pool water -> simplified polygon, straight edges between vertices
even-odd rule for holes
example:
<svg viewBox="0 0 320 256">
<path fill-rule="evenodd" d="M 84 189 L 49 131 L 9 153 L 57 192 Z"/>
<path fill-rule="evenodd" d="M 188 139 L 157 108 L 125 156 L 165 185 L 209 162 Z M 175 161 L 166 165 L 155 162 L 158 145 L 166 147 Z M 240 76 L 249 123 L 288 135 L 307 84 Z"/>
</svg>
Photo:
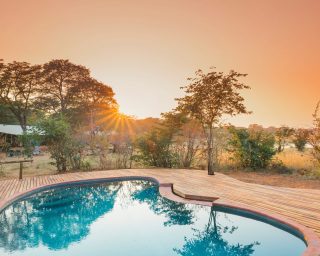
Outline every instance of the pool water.
<svg viewBox="0 0 320 256">
<path fill-rule="evenodd" d="M 91 184 L 54 188 L 39 192 L 14 202 L 0 213 L 0 255 L 23 256 L 47 255 L 58 256 L 85 256 L 89 255 L 98 256 L 144 255 L 161 256 L 179 255 L 184 256 L 208 255 L 223 256 L 246 256 L 253 255 L 268 256 L 272 255 L 283 256 L 301 255 L 306 246 L 302 240 L 291 234 L 266 223 L 233 214 L 223 212 L 216 208 L 212 207 L 178 203 L 162 197 L 159 193 L 158 185 L 150 181 L 142 180 L 115 181 L 98 184 Z"/>
</svg>

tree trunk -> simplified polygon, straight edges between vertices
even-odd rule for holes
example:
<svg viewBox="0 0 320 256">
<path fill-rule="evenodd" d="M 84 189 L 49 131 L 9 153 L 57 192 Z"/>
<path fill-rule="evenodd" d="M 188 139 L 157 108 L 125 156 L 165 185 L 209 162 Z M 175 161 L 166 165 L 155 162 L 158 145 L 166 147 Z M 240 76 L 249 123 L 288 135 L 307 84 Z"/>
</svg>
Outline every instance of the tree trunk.
<svg viewBox="0 0 320 256">
<path fill-rule="evenodd" d="M 208 145 L 208 175 L 214 175 L 214 169 L 213 152 L 213 127 L 211 127 L 209 128 Z"/>
<path fill-rule="evenodd" d="M 212 148 L 211 146 L 208 150 L 208 175 L 214 175 L 214 165 L 213 161 Z"/>
</svg>

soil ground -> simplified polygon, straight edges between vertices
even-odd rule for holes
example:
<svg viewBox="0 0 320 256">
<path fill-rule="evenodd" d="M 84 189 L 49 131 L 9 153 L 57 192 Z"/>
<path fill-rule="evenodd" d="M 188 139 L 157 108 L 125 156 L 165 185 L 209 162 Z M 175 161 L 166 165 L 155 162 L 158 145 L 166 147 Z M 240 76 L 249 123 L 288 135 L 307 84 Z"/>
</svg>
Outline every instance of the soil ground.
<svg viewBox="0 0 320 256">
<path fill-rule="evenodd" d="M 313 179 L 297 174 L 282 174 L 262 172 L 237 171 L 236 171 L 229 171 L 225 172 L 221 172 L 232 177 L 239 180 L 250 183 L 254 183 L 258 184 L 275 186 L 282 187 L 298 188 L 311 189 L 320 189 L 320 179 Z"/>
</svg>

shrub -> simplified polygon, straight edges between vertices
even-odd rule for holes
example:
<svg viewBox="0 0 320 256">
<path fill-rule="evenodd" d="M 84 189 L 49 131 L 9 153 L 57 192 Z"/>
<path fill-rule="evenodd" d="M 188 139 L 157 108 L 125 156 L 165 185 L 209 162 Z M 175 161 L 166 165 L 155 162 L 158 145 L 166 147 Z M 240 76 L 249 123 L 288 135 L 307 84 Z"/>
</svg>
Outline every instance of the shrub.
<svg viewBox="0 0 320 256">
<path fill-rule="evenodd" d="M 137 139 L 136 144 L 137 148 L 139 152 L 137 155 L 133 156 L 133 159 L 139 162 L 141 162 L 150 166 L 171 168 L 177 164 L 177 157 L 171 149 L 172 137 L 162 130 L 158 129 L 153 129 L 148 133 L 141 137 Z"/>
<path fill-rule="evenodd" d="M 58 171 L 65 171 L 69 169 L 79 169 L 81 165 L 81 158 L 80 149 L 81 145 L 73 138 L 71 128 L 68 122 L 61 116 L 56 118 L 50 117 L 42 120 L 36 124 L 36 129 L 34 133 L 42 142 L 48 146 L 48 150 L 55 161 L 56 166 Z"/>
<path fill-rule="evenodd" d="M 305 129 L 296 129 L 294 133 L 294 137 L 293 142 L 295 146 L 298 151 L 303 152 L 308 141 L 309 133 L 310 133 L 309 130 Z"/>
<path fill-rule="evenodd" d="M 284 164 L 284 162 L 279 159 L 275 159 L 270 163 L 270 167 L 273 171 L 274 169 L 277 173 L 284 174 L 291 174 L 293 173 L 293 169 L 290 168 Z"/>
<path fill-rule="evenodd" d="M 232 135 L 231 139 L 229 144 L 230 146 L 229 150 L 233 153 L 236 160 L 238 160 L 242 167 L 247 168 L 247 167 L 255 169 L 260 168 L 266 168 L 275 154 L 276 152 L 274 148 L 275 142 L 274 136 L 262 130 L 245 129 L 241 129 L 231 128 L 230 131 Z"/>
<path fill-rule="evenodd" d="M 312 146 L 312 153 L 314 158 L 319 166 L 320 166 L 320 112 L 320 100 L 319 102 L 313 115 L 313 122 L 314 126 L 309 137 L 309 142 Z"/>
</svg>

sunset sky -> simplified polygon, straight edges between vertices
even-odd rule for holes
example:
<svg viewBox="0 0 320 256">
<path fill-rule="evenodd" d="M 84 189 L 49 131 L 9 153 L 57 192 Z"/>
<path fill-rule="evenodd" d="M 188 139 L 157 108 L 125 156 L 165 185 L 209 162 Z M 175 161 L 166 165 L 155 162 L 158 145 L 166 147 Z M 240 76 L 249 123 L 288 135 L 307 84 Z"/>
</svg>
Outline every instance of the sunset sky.
<svg viewBox="0 0 320 256">
<path fill-rule="evenodd" d="M 232 69 L 249 75 L 244 81 L 253 88 L 244 94 L 248 108 L 253 111 L 252 115 L 225 120 L 238 125 L 246 126 L 251 123 L 257 123 L 266 126 L 278 126 L 284 124 L 296 127 L 310 127 L 312 120 L 312 113 L 320 96 L 320 1 L 314 0 L 241 0 L 208 0 L 180 0 L 129 0 L 125 1 L 95 0 L 37 0 L 0 0 L 0 56 L 6 63 L 14 60 L 40 64 L 55 58 L 65 58 L 75 63 L 87 66 L 91 71 L 94 77 L 111 86 L 114 90 L 122 112 L 141 118 L 151 116 L 156 117 L 175 106 L 174 98 L 181 96 L 182 92 L 179 88 L 187 83 L 186 78 L 192 76 L 198 68 L 206 70 L 211 66 L 215 66 L 220 71 L 228 71 Z"/>
</svg>

